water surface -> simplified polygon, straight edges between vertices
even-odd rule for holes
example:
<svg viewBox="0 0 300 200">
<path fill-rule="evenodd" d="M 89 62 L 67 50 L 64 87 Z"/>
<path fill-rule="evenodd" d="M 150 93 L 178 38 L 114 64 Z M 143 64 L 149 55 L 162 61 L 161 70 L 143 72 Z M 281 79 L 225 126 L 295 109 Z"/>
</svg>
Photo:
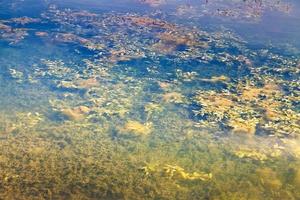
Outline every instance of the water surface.
<svg viewBox="0 0 300 200">
<path fill-rule="evenodd" d="M 240 199 L 300 199 L 300 125 L 299 101 L 300 89 L 300 45 L 299 2 L 290 0 L 233 1 L 217 0 L 135 0 L 118 1 L 72 0 L 61 1 L 51 0 L 2 0 L 0 7 L 0 199 Z"/>
</svg>

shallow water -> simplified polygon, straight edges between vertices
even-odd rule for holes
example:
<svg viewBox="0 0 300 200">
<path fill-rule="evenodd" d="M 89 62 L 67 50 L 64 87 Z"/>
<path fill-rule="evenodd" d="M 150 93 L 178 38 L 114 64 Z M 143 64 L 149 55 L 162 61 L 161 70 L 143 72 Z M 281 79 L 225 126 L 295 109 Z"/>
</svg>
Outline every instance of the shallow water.
<svg viewBox="0 0 300 200">
<path fill-rule="evenodd" d="M 279 1 L 265 0 L 259 1 L 189 0 L 132 0 L 122 1 L 68 0 L 64 1 L 42 0 L 2 0 L 0 4 L 0 199 L 240 199 L 300 199 L 300 111 L 300 50 L 299 1 Z"/>
</svg>

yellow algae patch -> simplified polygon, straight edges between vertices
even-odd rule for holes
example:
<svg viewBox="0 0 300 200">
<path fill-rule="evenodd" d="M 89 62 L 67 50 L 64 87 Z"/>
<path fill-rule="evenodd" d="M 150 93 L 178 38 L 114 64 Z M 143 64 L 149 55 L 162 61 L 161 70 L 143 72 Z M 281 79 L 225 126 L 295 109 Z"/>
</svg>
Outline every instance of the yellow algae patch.
<svg viewBox="0 0 300 200">
<path fill-rule="evenodd" d="M 255 150 L 249 149 L 242 149 L 237 151 L 236 152 L 235 150 L 234 155 L 240 158 L 249 158 L 254 160 L 263 161 L 267 160 L 268 159 L 267 155 L 264 154 Z"/>
<path fill-rule="evenodd" d="M 162 40 L 163 41 L 168 44 L 181 45 L 185 45 L 189 46 L 195 44 L 195 38 L 194 40 L 193 35 L 180 35 L 175 33 L 169 32 L 166 32 L 158 34 L 158 38 Z"/>
<path fill-rule="evenodd" d="M 281 94 L 282 92 L 282 91 L 281 87 L 277 84 L 273 82 L 270 81 L 266 83 L 263 88 L 263 92 L 267 95 L 271 96 L 272 95 Z"/>
<path fill-rule="evenodd" d="M 123 128 L 121 128 L 121 132 L 126 133 L 131 133 L 135 135 L 147 135 L 151 133 L 152 129 L 152 124 L 150 123 L 146 123 L 144 124 L 137 121 L 131 120 L 125 124 Z"/>
<path fill-rule="evenodd" d="M 284 135 L 288 135 L 292 134 L 296 135 L 300 134 L 300 114 L 290 109 L 285 109 L 287 110 L 278 110 L 274 116 L 274 117 L 273 121 L 269 120 L 268 123 L 262 124 L 263 125 L 261 126 L 267 130 L 275 131 L 273 132 Z"/>
<path fill-rule="evenodd" d="M 169 93 L 165 93 L 162 98 L 163 100 L 164 101 L 170 103 L 182 103 L 184 102 L 184 98 L 182 94 L 177 92 L 171 92 Z"/>
<path fill-rule="evenodd" d="M 0 165 L 3 164 L 5 164 L 9 162 L 10 160 L 7 156 L 3 155 L 0 155 Z"/>
<path fill-rule="evenodd" d="M 270 98 L 262 100 L 261 99 L 258 103 L 257 101 L 258 107 L 261 107 L 264 112 L 265 118 L 269 120 L 275 120 L 279 118 L 282 114 L 282 112 L 280 112 L 280 109 L 283 105 L 283 103 L 277 100 L 274 100 L 274 98 Z M 279 99 L 284 98 L 282 94 Z"/>
<path fill-rule="evenodd" d="M 141 168 L 147 176 L 156 174 L 157 175 L 165 177 L 170 179 L 174 179 L 174 181 L 198 181 L 196 180 L 204 181 L 208 181 L 213 178 L 211 173 L 198 172 L 194 172 L 190 173 L 188 172 L 183 168 L 179 166 L 166 164 L 167 165 L 151 164 L 147 164 L 147 165 Z"/>
<path fill-rule="evenodd" d="M 212 174 L 210 172 L 209 174 L 196 172 L 191 173 L 181 172 L 181 175 L 183 179 L 188 180 L 199 180 L 206 181 L 211 179 L 212 178 Z"/>
<path fill-rule="evenodd" d="M 300 159 L 300 140 L 292 139 L 282 139 L 282 140 L 289 150 L 289 151 L 295 158 Z"/>
<path fill-rule="evenodd" d="M 145 174 L 147 176 L 151 175 L 152 173 L 156 172 L 159 165 L 157 164 L 148 164 L 145 166 L 140 168 L 140 170 L 142 170 Z"/>
<path fill-rule="evenodd" d="M 88 79 L 80 79 L 72 81 L 60 81 L 57 85 L 58 88 L 75 89 L 88 89 L 90 88 L 99 86 L 99 83 L 97 79 L 95 78 L 90 78 Z"/>
<path fill-rule="evenodd" d="M 273 80 L 265 80 L 265 83 L 263 87 L 257 87 L 247 83 L 239 82 L 236 88 L 236 92 L 221 91 L 219 93 L 215 91 L 198 91 L 193 100 L 198 104 L 202 106 L 200 110 L 192 110 L 197 115 L 204 116 L 208 121 L 217 123 L 220 125 L 224 125 L 231 128 L 233 133 L 242 133 L 255 134 L 258 126 L 266 133 L 276 135 L 283 135 L 298 134 L 300 133 L 299 118 L 300 115 L 293 109 L 293 102 L 286 97 L 277 82 Z"/>
<path fill-rule="evenodd" d="M 232 128 L 232 132 L 235 133 L 244 133 L 251 134 L 251 135 L 255 134 L 256 130 L 256 126 L 258 122 L 257 120 L 244 120 L 236 118 L 229 121 L 228 125 Z"/>
<path fill-rule="evenodd" d="M 219 108 L 224 108 L 229 109 L 232 105 L 233 107 L 233 103 L 232 100 L 229 99 L 221 96 L 219 96 L 214 97 L 208 97 L 207 100 L 209 100 L 205 103 L 208 105 L 210 104 L 211 106 L 215 106 Z"/>
<path fill-rule="evenodd" d="M 205 49 L 209 47 L 209 43 L 202 41 L 201 42 L 196 40 L 194 34 L 192 33 L 184 33 L 173 28 L 174 29 L 169 29 L 168 31 L 161 33 L 158 34 L 157 37 L 160 41 L 152 46 L 154 50 L 160 53 L 168 54 L 181 48 L 185 49 L 186 48 L 192 49 L 199 48 L 205 48 Z"/>
<path fill-rule="evenodd" d="M 145 16 L 125 16 L 123 17 L 122 17 L 124 21 L 134 24 L 138 26 L 145 27 L 156 28 L 160 28 L 169 30 L 173 30 L 177 27 L 173 24 L 171 24 L 167 22 L 162 20 L 149 17 Z"/>
<path fill-rule="evenodd" d="M 266 83 L 262 88 L 252 87 L 246 86 L 242 92 L 241 97 L 241 99 L 248 101 L 253 101 L 257 100 L 259 96 L 267 96 L 268 98 L 272 96 L 281 94 L 281 90 L 279 86 L 277 84 L 273 83 Z"/>
<path fill-rule="evenodd" d="M 147 119 L 153 115 L 155 113 L 159 113 L 163 111 L 163 107 L 159 104 L 155 103 L 149 103 L 145 105 L 144 109 L 147 115 Z"/>
<path fill-rule="evenodd" d="M 150 103 L 146 105 L 145 106 L 145 112 L 150 113 L 152 113 L 156 111 L 159 112 L 163 111 L 163 109 L 161 105 L 156 103 Z"/>
<path fill-rule="evenodd" d="M 36 156 L 39 155 L 43 154 L 43 153 L 47 152 L 47 149 L 43 147 L 37 147 L 33 146 L 35 147 L 30 147 L 28 150 L 29 153 Z"/>
<path fill-rule="evenodd" d="M 264 114 L 264 118 L 267 120 L 272 121 L 279 120 L 281 115 L 276 109 L 277 108 L 272 108 L 272 105 L 269 106 L 271 107 L 268 107 L 264 106 L 263 109 L 264 113 L 262 114 Z"/>
<path fill-rule="evenodd" d="M 170 178 L 172 178 L 184 180 L 192 180 L 190 181 L 196 180 L 207 181 L 211 179 L 212 178 L 212 174 L 210 173 L 206 174 L 206 173 L 195 172 L 191 173 L 186 172 L 183 168 L 176 165 L 165 165 L 165 166 L 163 169 L 166 175 Z"/>
<path fill-rule="evenodd" d="M 68 118 L 70 120 L 80 120 L 84 118 L 84 116 L 90 112 L 90 109 L 88 107 L 84 106 L 80 106 L 73 108 L 61 109 L 61 114 Z"/>
<path fill-rule="evenodd" d="M 212 107 L 220 109 L 226 111 L 230 109 L 234 104 L 234 103 L 230 98 L 230 97 L 223 94 L 217 94 L 214 92 L 212 92 L 206 95 L 200 95 L 196 96 L 196 100 L 198 100 L 203 106 L 208 107 Z"/>
<path fill-rule="evenodd" d="M 231 97 L 226 94 L 221 93 L 219 94 L 213 91 L 208 91 L 210 92 L 200 92 L 196 95 L 195 100 L 195 101 L 203 107 L 199 112 L 195 111 L 197 115 L 202 115 L 209 114 L 211 119 L 223 119 L 228 112 L 235 106 L 235 102 L 231 99 Z"/>
<path fill-rule="evenodd" d="M 245 89 L 242 93 L 241 98 L 244 100 L 256 100 L 258 98 L 262 91 L 262 89 L 258 88 L 248 88 L 250 89 Z"/>
</svg>

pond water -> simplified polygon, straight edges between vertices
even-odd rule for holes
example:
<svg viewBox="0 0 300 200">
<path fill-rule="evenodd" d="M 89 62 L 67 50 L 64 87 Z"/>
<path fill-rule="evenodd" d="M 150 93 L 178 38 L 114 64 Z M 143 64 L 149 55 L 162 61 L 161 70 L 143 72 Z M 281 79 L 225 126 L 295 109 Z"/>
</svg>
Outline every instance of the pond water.
<svg viewBox="0 0 300 200">
<path fill-rule="evenodd" d="M 189 199 L 235 200 L 300 199 L 300 1 L 290 0 L 86 0 L 0 0 L 0 199 Z"/>
</svg>

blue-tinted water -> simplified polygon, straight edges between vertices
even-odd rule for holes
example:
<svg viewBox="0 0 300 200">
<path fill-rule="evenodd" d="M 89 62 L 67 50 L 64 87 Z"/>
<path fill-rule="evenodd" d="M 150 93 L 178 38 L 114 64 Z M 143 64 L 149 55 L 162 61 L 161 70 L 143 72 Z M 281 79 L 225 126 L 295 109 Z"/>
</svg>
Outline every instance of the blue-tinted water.
<svg viewBox="0 0 300 200">
<path fill-rule="evenodd" d="M 251 1 L 197 0 L 183 1 L 169 0 L 87 1 L 73 0 L 60 1 L 48 0 L 41 1 L 33 0 L 2 0 L 0 4 L 0 199 L 299 199 L 300 177 L 300 115 L 299 111 L 300 71 L 300 23 L 299 2 L 290 0 L 275 1 L 271 0 Z"/>
</svg>

